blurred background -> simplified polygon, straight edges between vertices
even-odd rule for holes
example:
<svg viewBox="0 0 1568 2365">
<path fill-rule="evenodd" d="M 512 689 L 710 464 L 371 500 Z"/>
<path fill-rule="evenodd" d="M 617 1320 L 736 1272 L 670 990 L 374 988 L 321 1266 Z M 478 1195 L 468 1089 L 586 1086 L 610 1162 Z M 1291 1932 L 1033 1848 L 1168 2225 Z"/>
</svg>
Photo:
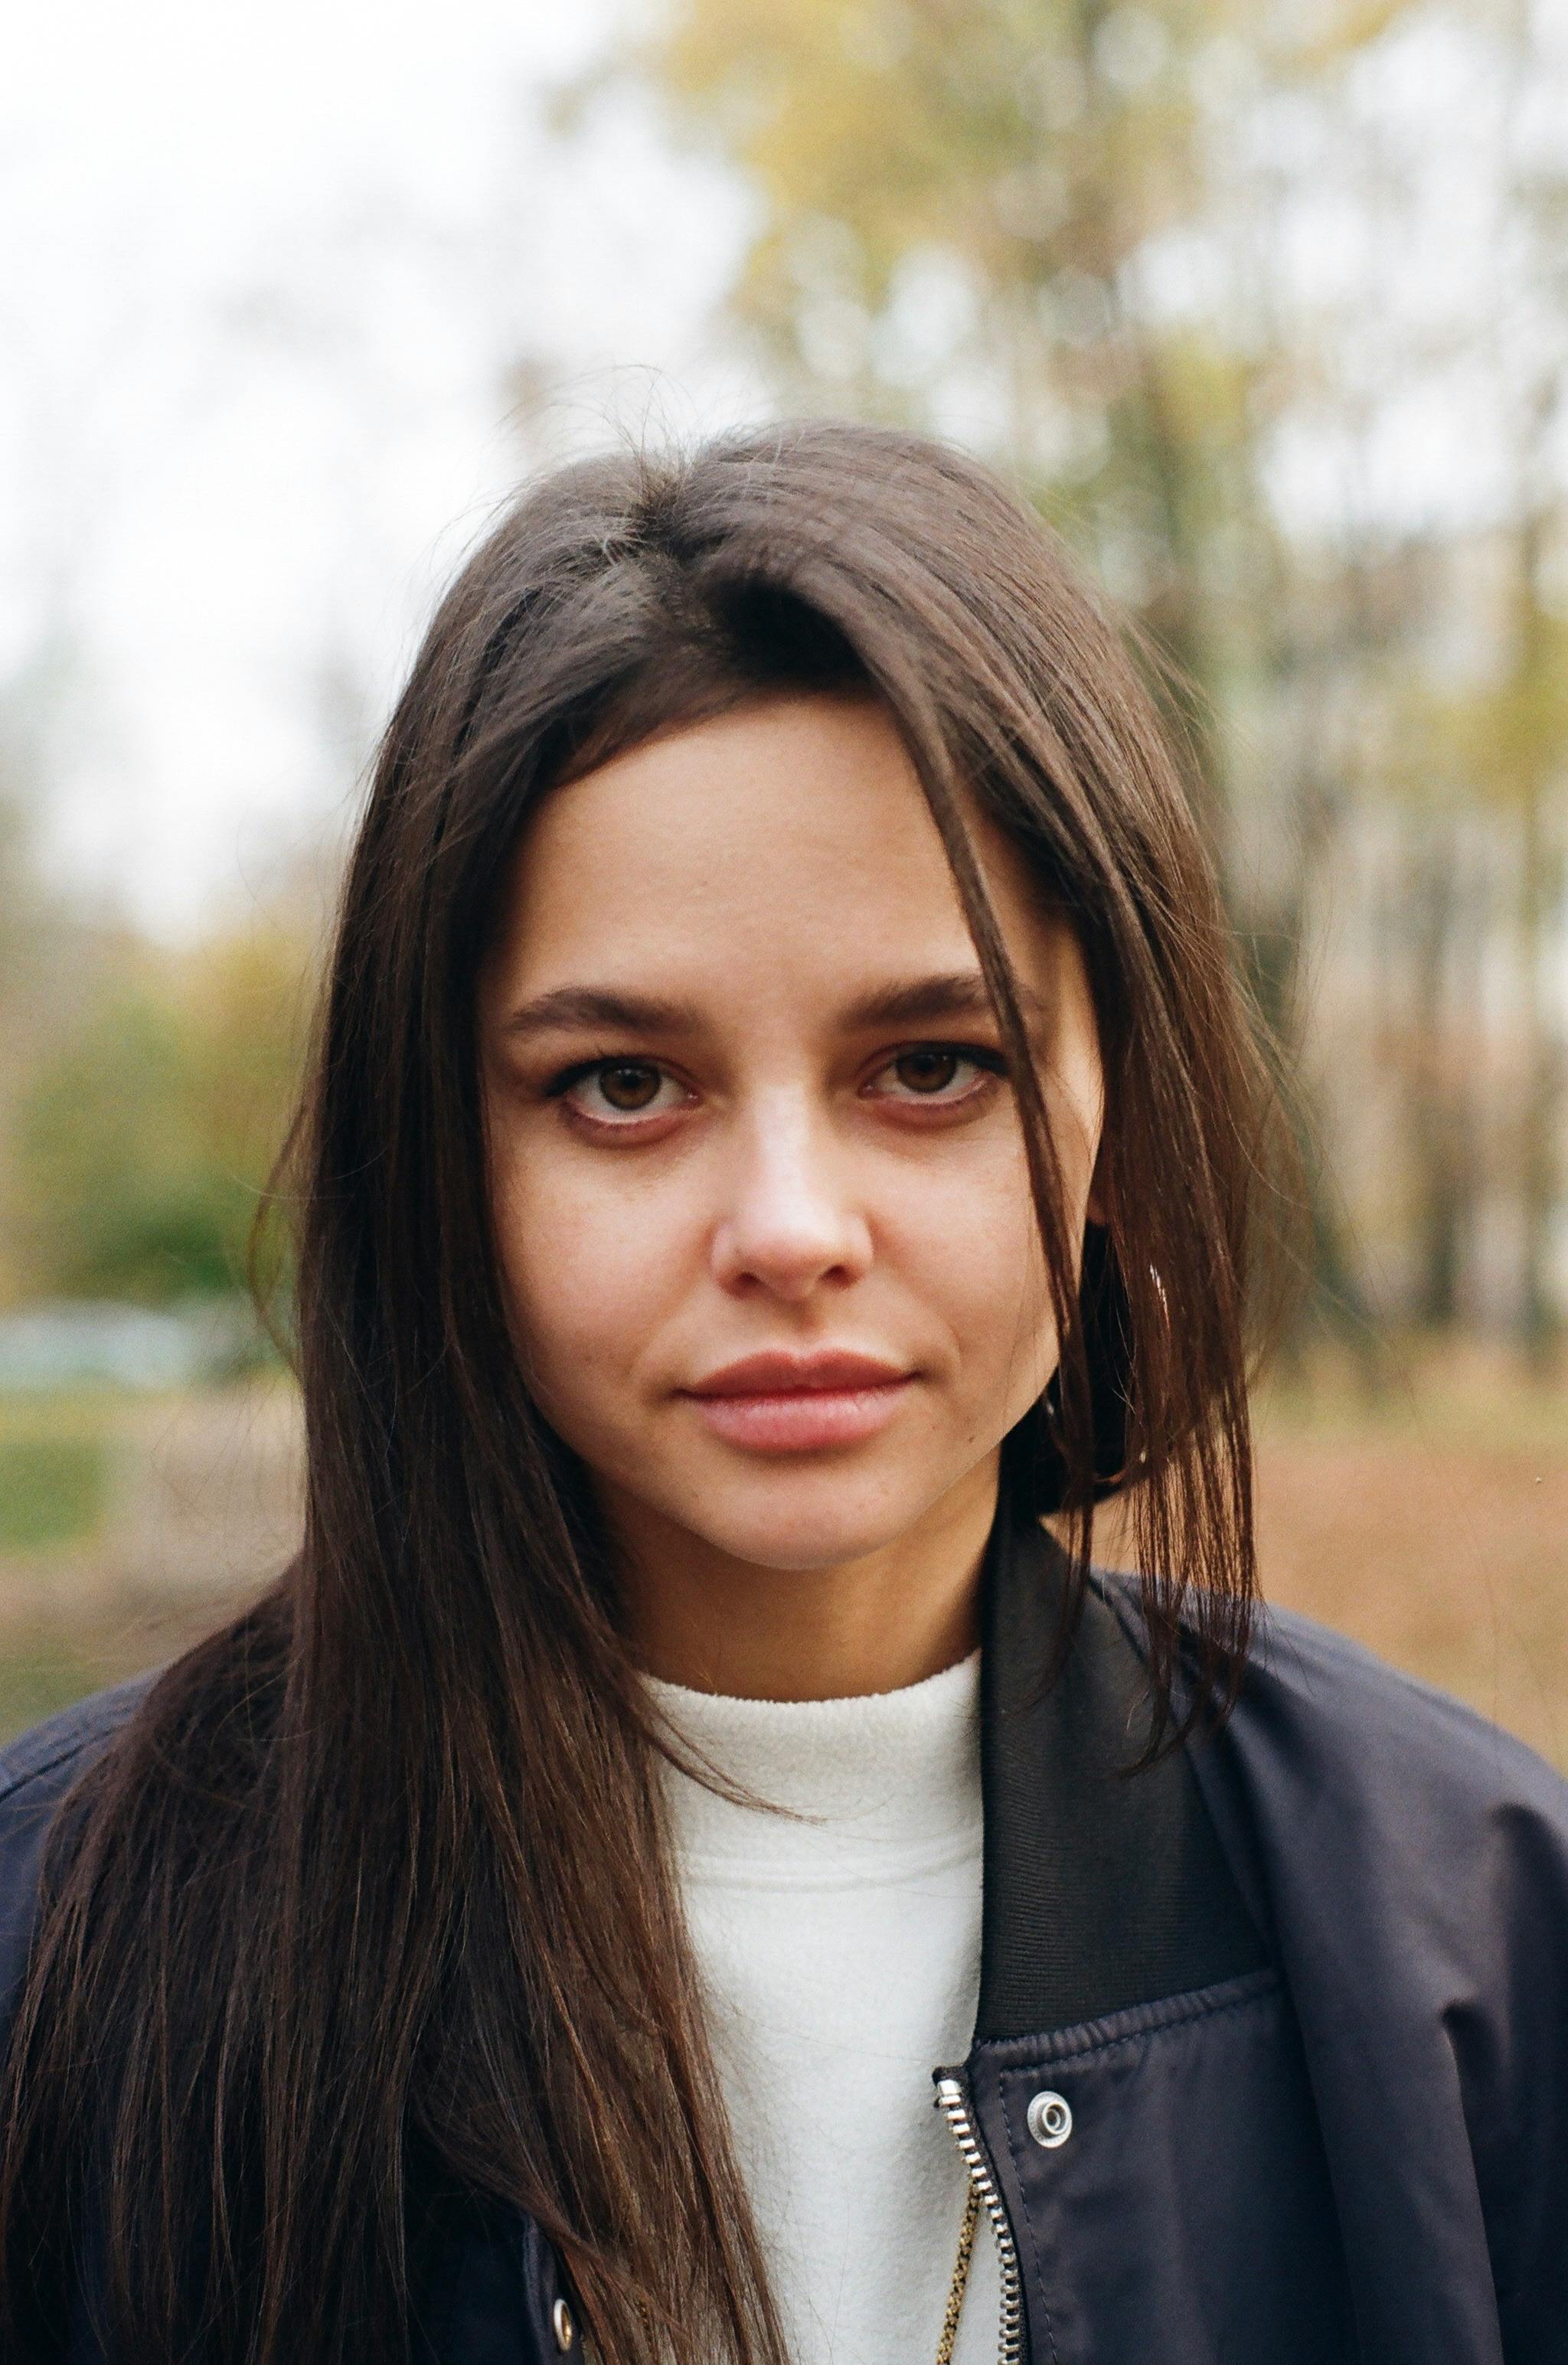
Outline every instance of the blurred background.
<svg viewBox="0 0 1568 2365">
<path fill-rule="evenodd" d="M 275 0 L 265 13 L 183 0 L 61 0 L 13 21 L 0 129 L 0 1732 L 179 1645 L 286 1557 L 297 1517 L 298 1447 L 291 1386 L 245 1306 L 245 1237 L 286 1118 L 334 878 L 377 730 L 438 587 L 527 471 L 612 435 L 683 435 L 787 409 L 846 411 L 937 427 L 991 459 L 1067 533 L 1175 669 L 1159 690 L 1191 745 L 1247 971 L 1299 1071 L 1313 1181 L 1312 1270 L 1303 1312 L 1260 1402 L 1267 1586 L 1473 1701 L 1568 1765 L 1568 10 L 1538 0 L 639 0 L 552 9 L 485 0 Z"/>
</svg>

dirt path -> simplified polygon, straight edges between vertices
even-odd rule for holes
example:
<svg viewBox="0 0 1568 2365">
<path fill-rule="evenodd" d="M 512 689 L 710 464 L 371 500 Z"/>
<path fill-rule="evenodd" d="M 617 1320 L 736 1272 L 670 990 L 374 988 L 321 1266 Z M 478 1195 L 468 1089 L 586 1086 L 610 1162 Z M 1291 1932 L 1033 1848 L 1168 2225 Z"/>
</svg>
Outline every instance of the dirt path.
<svg viewBox="0 0 1568 2365">
<path fill-rule="evenodd" d="M 1380 1654 L 1465 1698 L 1568 1769 L 1568 1436 L 1560 1453 L 1420 1444 L 1405 1438 L 1293 1438 L 1265 1434 L 1260 1449 L 1259 1497 L 1261 1555 L 1266 1592 L 1362 1641 Z"/>
</svg>

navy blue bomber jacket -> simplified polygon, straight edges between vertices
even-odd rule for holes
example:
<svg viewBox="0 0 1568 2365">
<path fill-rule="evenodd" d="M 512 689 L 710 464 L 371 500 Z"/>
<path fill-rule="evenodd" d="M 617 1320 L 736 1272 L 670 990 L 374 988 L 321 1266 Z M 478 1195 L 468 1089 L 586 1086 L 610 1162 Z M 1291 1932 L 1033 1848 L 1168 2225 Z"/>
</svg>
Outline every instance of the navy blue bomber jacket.
<svg viewBox="0 0 1568 2365">
<path fill-rule="evenodd" d="M 1121 1580 L 1096 1582 L 1062 1676 L 1043 1695 L 1058 1559 L 1041 1531 L 1002 1519 L 988 1560 L 982 1687 L 985 1883 L 981 1990 L 975 2040 L 964 2064 L 932 2065 L 998 2236 L 1003 2269 L 1002 2359 L 1054 2365 L 1568 2365 L 1568 1783 L 1485 1721 L 1297 1617 L 1267 1615 L 1238 1707 L 1222 1733 L 1128 1776 L 1143 1688 L 1135 1597 Z M 555 2258 L 531 2223 L 476 2214 L 454 2218 L 419 2300 L 421 2365 L 556 2365 L 581 2344 Z M 69 1709 L 0 1755 L 0 2012 L 25 1966 L 39 1860 L 52 1811 L 73 1779 L 136 1709 L 141 1683 Z M 84 2328 L 70 2365 L 111 2365 Z"/>
</svg>

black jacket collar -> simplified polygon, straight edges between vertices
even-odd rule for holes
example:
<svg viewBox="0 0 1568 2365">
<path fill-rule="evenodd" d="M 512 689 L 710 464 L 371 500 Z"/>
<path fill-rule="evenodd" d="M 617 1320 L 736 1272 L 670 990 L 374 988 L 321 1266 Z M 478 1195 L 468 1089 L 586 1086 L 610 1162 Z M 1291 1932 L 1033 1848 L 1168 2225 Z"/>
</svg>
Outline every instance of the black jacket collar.
<svg viewBox="0 0 1568 2365">
<path fill-rule="evenodd" d="M 1062 1672 L 1047 1687 L 1068 1575 L 1067 1556 L 1036 1522 L 1020 1518 L 1002 1499 L 988 1551 L 982 1602 L 982 1777 L 985 1808 L 982 1971 L 976 2035 L 979 2042 L 1048 2032 L 1263 1968 L 1270 1957 L 1232 1877 L 1183 1747 L 1133 1775 L 1148 1725 L 1146 1669 L 1104 1590 L 1093 1584 L 1084 1593 Z"/>
</svg>

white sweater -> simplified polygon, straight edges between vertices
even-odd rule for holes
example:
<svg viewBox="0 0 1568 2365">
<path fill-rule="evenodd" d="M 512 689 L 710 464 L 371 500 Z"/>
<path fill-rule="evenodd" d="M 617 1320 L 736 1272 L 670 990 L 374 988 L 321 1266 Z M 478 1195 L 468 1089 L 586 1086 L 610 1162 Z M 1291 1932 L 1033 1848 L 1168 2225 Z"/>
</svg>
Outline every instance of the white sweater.
<svg viewBox="0 0 1568 2365">
<path fill-rule="evenodd" d="M 734 1700 L 653 1681 L 652 1693 L 676 1729 L 735 1782 L 810 1822 L 734 1805 L 672 1768 L 666 1777 L 691 1936 L 709 2000 L 712 2042 L 739 2155 L 796 2365 L 932 2365 L 940 2335 L 968 2186 L 964 2169 L 933 2101 L 932 2069 L 964 2060 L 972 2036 L 980 1969 L 982 1819 L 979 1760 L 979 1654 L 902 1692 L 803 1704 Z M 994 2247 L 982 2215 L 956 2352 L 957 2365 L 985 2365 L 996 2353 L 1001 2292 Z"/>
</svg>

